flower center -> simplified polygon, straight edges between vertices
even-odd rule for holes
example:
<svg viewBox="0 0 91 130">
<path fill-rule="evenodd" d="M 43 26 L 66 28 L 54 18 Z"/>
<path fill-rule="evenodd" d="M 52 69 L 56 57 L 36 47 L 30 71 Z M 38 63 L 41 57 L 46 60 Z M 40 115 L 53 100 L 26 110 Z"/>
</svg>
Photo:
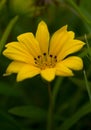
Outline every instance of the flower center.
<svg viewBox="0 0 91 130">
<path fill-rule="evenodd" d="M 44 69 L 48 68 L 52 68 L 56 66 L 55 65 L 57 61 L 57 56 L 55 56 L 51 54 L 49 55 L 45 53 L 42 54 L 44 55 L 38 55 L 35 59 L 34 57 L 35 64 L 36 66 L 43 70 Z"/>
</svg>

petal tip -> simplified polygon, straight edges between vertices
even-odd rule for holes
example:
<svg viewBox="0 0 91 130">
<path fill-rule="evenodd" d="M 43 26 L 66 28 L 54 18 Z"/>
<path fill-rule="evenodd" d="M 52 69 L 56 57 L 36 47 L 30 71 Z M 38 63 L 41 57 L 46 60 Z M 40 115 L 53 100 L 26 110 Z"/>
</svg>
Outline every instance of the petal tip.
<svg viewBox="0 0 91 130">
<path fill-rule="evenodd" d="M 7 76 L 11 75 L 11 73 L 7 73 L 7 72 L 3 74 L 4 77 Z"/>
<path fill-rule="evenodd" d="M 41 24 L 42 25 L 46 24 L 42 19 L 39 23 L 39 26 Z"/>
<path fill-rule="evenodd" d="M 63 27 L 63 30 L 67 31 L 68 25 L 67 24 L 62 27 L 61 26 L 61 30 Z"/>
<path fill-rule="evenodd" d="M 45 80 L 49 82 L 53 81 L 55 78 L 55 69 L 54 68 L 51 68 L 43 70 L 41 72 L 41 77 Z"/>
<path fill-rule="evenodd" d="M 38 28 L 42 27 L 46 28 L 44 27 L 47 27 L 47 25 L 45 21 L 41 20 L 38 25 Z"/>
</svg>

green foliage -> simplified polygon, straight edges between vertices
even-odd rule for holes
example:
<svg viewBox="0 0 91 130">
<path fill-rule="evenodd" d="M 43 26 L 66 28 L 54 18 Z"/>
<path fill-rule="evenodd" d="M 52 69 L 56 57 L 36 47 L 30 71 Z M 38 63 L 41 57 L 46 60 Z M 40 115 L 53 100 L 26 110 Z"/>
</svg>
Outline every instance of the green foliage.
<svg viewBox="0 0 91 130">
<path fill-rule="evenodd" d="M 35 106 L 19 106 L 21 107 L 16 107 L 9 110 L 10 113 L 23 117 L 26 117 L 32 119 L 33 122 L 40 122 L 45 121 L 47 112 L 45 112 L 45 111 L 41 109 L 36 107 L 37 106 L 33 107 Z"/>
<path fill-rule="evenodd" d="M 91 126 L 89 122 L 91 122 L 91 104 L 89 100 L 91 100 L 91 5 L 91 1 L 89 0 L 31 0 L 27 0 L 27 2 L 23 0 L 0 0 L 0 129 L 3 130 L 9 129 L 10 130 L 48 130 L 47 126 L 48 108 L 50 103 L 49 99 L 47 83 L 38 76 L 31 79 L 24 80 L 23 82 L 17 83 L 16 81 L 16 77 L 15 73 L 10 76 L 3 76 L 8 65 L 12 61 L 10 61 L 1 54 L 4 49 L 5 45 L 9 42 L 16 41 L 18 35 L 27 32 L 31 32 L 35 33 L 37 25 L 40 20 L 44 20 L 48 25 L 49 30 L 51 35 L 58 29 L 64 25 L 68 24 L 68 30 L 71 30 L 75 32 L 76 38 L 82 40 L 87 43 L 82 50 L 77 54 L 83 59 L 84 65 L 84 69 L 78 72 L 74 72 L 76 76 L 69 78 L 65 77 L 56 77 L 54 81 L 51 84 L 51 91 L 52 91 L 51 95 L 53 111 L 54 112 L 49 115 L 54 114 L 53 130 L 83 130 L 83 128 L 90 130 Z M 49 118 L 50 123 L 51 119 Z"/>
<path fill-rule="evenodd" d="M 91 111 L 91 104 L 88 103 L 86 104 L 82 107 L 74 114 L 69 118 L 65 120 L 67 121 L 63 121 L 65 122 L 60 126 L 62 127 L 60 127 L 56 130 L 64 129 L 62 130 L 67 130 L 77 122 L 84 116 L 87 114 L 89 114 Z M 71 122 L 71 123 L 70 124 L 70 122 Z"/>
</svg>

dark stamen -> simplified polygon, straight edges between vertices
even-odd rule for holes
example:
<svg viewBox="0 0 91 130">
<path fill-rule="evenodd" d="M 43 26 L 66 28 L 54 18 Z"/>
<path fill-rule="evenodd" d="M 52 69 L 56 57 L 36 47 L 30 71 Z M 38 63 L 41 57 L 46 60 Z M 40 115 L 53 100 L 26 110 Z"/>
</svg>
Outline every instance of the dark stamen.
<svg viewBox="0 0 91 130">
<path fill-rule="evenodd" d="M 54 56 L 50 54 L 51 59 L 52 57 Z"/>
<path fill-rule="evenodd" d="M 37 60 L 35 57 L 34 60 Z"/>
<path fill-rule="evenodd" d="M 54 56 L 55 60 L 57 57 L 58 56 Z"/>
<path fill-rule="evenodd" d="M 44 56 L 46 56 L 46 53 L 43 53 Z"/>
<path fill-rule="evenodd" d="M 39 54 L 38 58 L 42 57 L 40 56 Z"/>
</svg>

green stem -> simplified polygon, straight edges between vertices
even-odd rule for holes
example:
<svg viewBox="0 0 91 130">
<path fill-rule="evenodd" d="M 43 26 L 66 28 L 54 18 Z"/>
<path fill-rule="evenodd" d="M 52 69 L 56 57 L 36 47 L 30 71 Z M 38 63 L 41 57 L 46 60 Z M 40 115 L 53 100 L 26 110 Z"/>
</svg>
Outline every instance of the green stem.
<svg viewBox="0 0 91 130">
<path fill-rule="evenodd" d="M 13 27 L 17 21 L 18 20 L 18 16 L 16 16 L 12 19 L 11 20 L 8 25 L 0 41 L 0 55 L 2 51 L 6 42 L 9 35 Z"/>
<path fill-rule="evenodd" d="M 72 7 L 75 12 L 76 10 L 76 14 L 78 14 L 87 24 L 91 25 L 91 22 L 82 12 L 73 0 L 65 0 L 65 2 L 66 2 Z"/>
<path fill-rule="evenodd" d="M 82 40 L 91 39 L 91 33 L 87 34 L 86 35 L 86 39 L 84 35 L 79 37 L 77 37 L 77 39 Z"/>
<path fill-rule="evenodd" d="M 49 100 L 49 108 L 48 113 L 47 126 L 47 130 L 53 130 L 53 100 L 52 96 L 51 87 L 50 83 L 48 81 L 48 86 Z"/>
<path fill-rule="evenodd" d="M 63 79 L 62 77 L 58 77 L 54 86 L 52 94 L 53 96 L 53 106 L 54 108 L 57 96 L 61 83 L 62 83 Z"/>
<path fill-rule="evenodd" d="M 86 74 L 85 70 L 82 72 L 84 73 L 84 77 L 87 90 L 90 102 L 91 104 L 91 93 L 90 86 L 89 86 Z"/>
<path fill-rule="evenodd" d="M 91 52 L 89 44 L 87 39 L 87 35 L 85 33 L 85 37 L 84 35 L 87 47 L 87 51 L 90 57 L 91 57 Z"/>
</svg>

